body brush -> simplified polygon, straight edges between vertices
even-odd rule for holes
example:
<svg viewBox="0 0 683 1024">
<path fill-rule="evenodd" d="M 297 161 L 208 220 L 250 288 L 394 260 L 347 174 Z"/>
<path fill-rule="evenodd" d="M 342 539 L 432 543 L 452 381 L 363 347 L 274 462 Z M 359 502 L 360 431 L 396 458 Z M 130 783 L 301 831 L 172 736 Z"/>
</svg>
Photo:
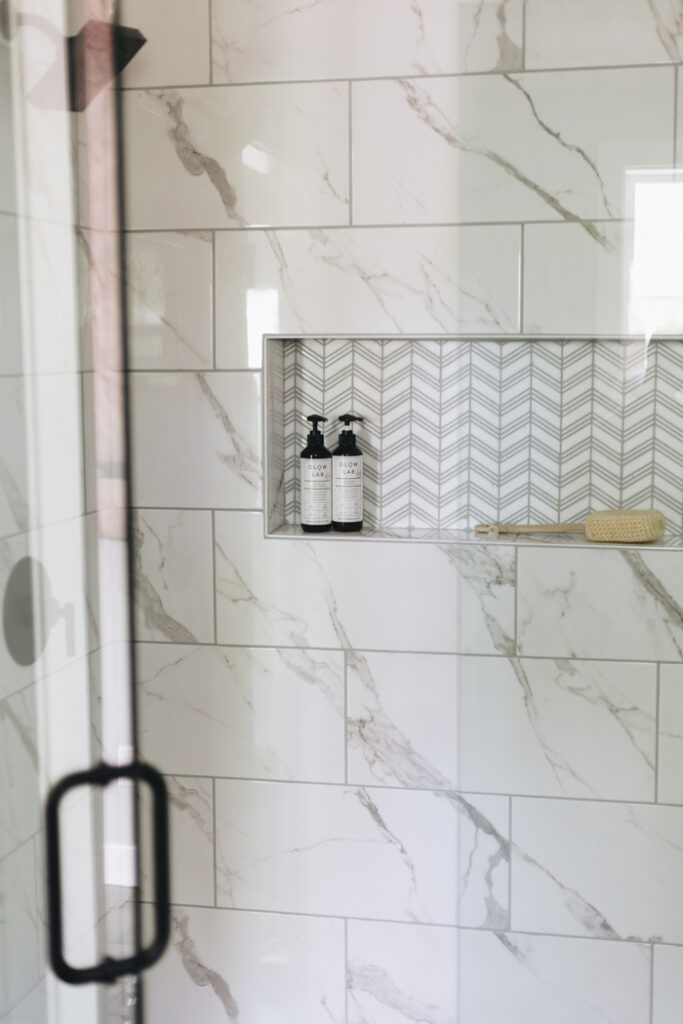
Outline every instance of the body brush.
<svg viewBox="0 0 683 1024">
<path fill-rule="evenodd" d="M 656 509 L 625 510 L 604 510 L 589 514 L 584 523 L 570 524 L 541 524 L 535 525 L 507 524 L 478 524 L 474 532 L 496 538 L 501 533 L 545 533 L 584 532 L 589 541 L 600 543 L 649 543 L 657 540 L 664 534 L 665 522 L 663 514 Z"/>
</svg>

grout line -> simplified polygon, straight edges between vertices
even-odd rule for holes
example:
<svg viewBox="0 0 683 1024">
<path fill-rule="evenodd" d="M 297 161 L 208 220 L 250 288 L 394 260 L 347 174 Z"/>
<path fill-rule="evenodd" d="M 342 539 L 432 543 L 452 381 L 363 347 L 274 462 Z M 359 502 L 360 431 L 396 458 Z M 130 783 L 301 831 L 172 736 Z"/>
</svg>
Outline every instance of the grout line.
<svg viewBox="0 0 683 1024">
<path fill-rule="evenodd" d="M 214 906 L 218 907 L 217 856 L 217 820 L 216 797 L 216 778 L 211 778 L 212 786 L 213 812 L 213 879 L 214 901 Z"/>
<path fill-rule="evenodd" d="M 662 659 L 658 662 L 653 658 L 634 658 L 578 657 L 571 656 L 564 652 L 543 655 L 475 652 L 444 650 L 429 650 L 410 648 L 377 648 L 364 646 L 342 647 L 312 644 L 300 645 L 279 643 L 281 644 L 221 642 L 216 643 L 197 641 L 191 642 L 147 639 L 137 641 L 138 646 L 166 646 L 170 649 L 178 646 L 189 647 L 220 647 L 251 650 L 302 651 L 336 652 L 342 655 L 346 650 L 358 653 L 404 655 L 420 655 L 426 658 L 437 657 L 441 658 L 466 659 L 509 660 L 516 657 L 523 661 L 555 662 L 559 659 L 578 665 L 585 664 L 646 665 L 655 666 L 656 664 L 681 666 L 681 662 L 673 659 Z M 33 681 L 26 686 L 34 685 Z"/>
<path fill-rule="evenodd" d="M 343 724 L 344 728 L 344 781 L 348 786 L 348 741 L 349 737 L 348 716 L 348 651 L 344 651 L 343 677 L 344 683 L 344 720 Z"/>
<path fill-rule="evenodd" d="M 327 84 L 343 84 L 347 82 L 371 84 L 401 80 L 410 81 L 423 81 L 459 79 L 494 78 L 521 72 L 519 67 L 500 69 L 430 73 L 405 73 L 395 72 L 390 75 L 349 75 L 321 78 L 282 79 L 201 83 L 194 82 L 182 84 L 171 83 L 142 86 L 122 86 L 121 92 L 143 94 L 152 88 L 156 91 L 206 89 L 212 87 L 216 89 L 245 89 L 269 86 L 275 88 L 291 86 L 311 86 Z M 584 72 L 600 72 L 615 73 L 619 71 L 658 71 L 677 66 L 672 62 L 627 63 L 604 65 L 568 65 L 549 67 L 527 68 L 525 53 L 523 70 L 526 75 L 543 75 L 578 74 Z M 523 46 L 526 50 L 526 38 Z"/>
<path fill-rule="evenodd" d="M 673 165 L 676 169 L 678 153 L 678 122 L 679 92 L 680 74 L 678 64 L 674 69 L 674 114 L 673 137 Z"/>
<path fill-rule="evenodd" d="M 353 226 L 353 135 L 352 112 L 353 108 L 352 99 L 352 82 L 348 81 L 348 145 L 349 149 L 348 158 L 348 173 L 349 195 L 349 226 Z"/>
<path fill-rule="evenodd" d="M 208 41 L 209 79 L 210 86 L 214 84 L 213 59 L 213 0 L 208 0 Z"/>
<path fill-rule="evenodd" d="M 519 549 L 515 549 L 514 556 L 514 630 L 513 639 L 515 656 L 520 658 L 520 649 L 518 628 L 519 614 L 519 553 Z"/>
<path fill-rule="evenodd" d="M 345 1009 L 345 1024 L 348 1024 L 349 1018 L 349 945 L 348 928 L 349 922 L 348 918 L 344 918 L 344 987 Z"/>
<path fill-rule="evenodd" d="M 660 708 L 661 676 L 661 664 L 658 663 L 656 670 L 656 698 L 655 721 L 655 727 L 654 774 L 654 799 L 655 803 L 659 804 L 659 746 L 660 724 Z"/>
<path fill-rule="evenodd" d="M 242 907 L 220 906 L 212 908 L 206 905 L 187 902 L 172 902 L 172 907 L 180 909 L 196 909 L 200 910 L 213 909 L 226 913 L 299 918 L 307 918 L 319 920 L 336 920 L 342 922 L 359 922 L 392 924 L 409 928 L 428 928 L 467 933 L 502 934 L 499 927 L 482 927 L 436 922 L 430 920 L 420 921 L 386 917 L 367 917 L 363 916 L 283 910 L 259 907 Z M 615 939 L 601 935 L 581 935 L 552 931 L 533 931 L 521 929 L 510 929 L 502 933 L 544 939 L 565 939 L 573 941 L 612 943 L 620 947 L 629 946 L 665 946 L 675 948 L 683 948 L 683 942 L 662 941 L 650 943 L 649 939 L 632 937 Z M 144 903 L 152 902 L 145 899 Z"/>
<path fill-rule="evenodd" d="M 212 238 L 212 272 L 211 288 L 212 292 L 211 297 L 212 329 L 212 367 L 214 371 L 218 370 L 217 363 L 217 300 L 216 302 L 217 290 L 216 259 L 216 231 L 212 230 L 211 234 Z"/>
<path fill-rule="evenodd" d="M 127 225 L 125 234 L 160 234 L 164 233 L 187 234 L 210 231 L 226 234 L 235 234 L 252 232 L 261 234 L 297 231 L 307 235 L 312 231 L 350 231 L 350 225 L 346 223 L 265 224 L 217 227 L 213 223 L 200 225 L 163 227 L 157 226 L 133 227 Z M 352 226 L 355 230 L 405 230 L 430 228 L 434 229 L 471 228 L 517 228 L 520 224 L 562 227 L 576 227 L 577 221 L 537 218 L 526 219 L 522 222 L 518 219 L 503 220 L 460 221 L 372 222 L 354 222 Z M 582 218 L 580 224 L 630 225 L 634 223 L 633 218 Z"/>
<path fill-rule="evenodd" d="M 215 510 L 211 510 L 211 527 L 212 585 L 213 607 L 213 626 L 214 646 L 218 645 L 217 612 L 217 580 L 216 557 L 216 542 L 215 519 Z"/>
<path fill-rule="evenodd" d="M 219 373 L 220 374 L 252 374 L 259 377 L 263 375 L 262 368 L 247 367 L 237 368 L 225 368 L 213 366 L 205 366 L 190 368 L 186 367 L 180 368 L 133 368 L 128 371 L 128 376 L 137 377 L 167 374 L 168 375 L 190 375 Z M 83 375 L 90 372 L 86 370 Z"/>
<path fill-rule="evenodd" d="M 409 786 L 380 784 L 376 781 L 354 783 L 284 778 L 278 778 L 199 774 L 185 771 L 172 773 L 165 770 L 164 775 L 181 776 L 185 778 L 209 781 L 217 781 L 262 787 L 266 785 L 281 787 L 285 786 L 334 789 L 342 791 L 347 790 L 389 791 L 438 796 L 449 794 L 475 799 L 481 797 L 496 797 L 502 800 L 532 801 L 536 803 L 548 802 L 581 805 L 601 805 L 618 808 L 623 807 L 675 810 L 683 814 L 683 804 L 671 802 L 662 802 L 656 805 L 650 800 L 602 798 L 591 796 L 572 796 L 541 794 L 495 790 L 478 790 L 470 787 L 465 790 L 455 787 L 438 789 Z"/>
<path fill-rule="evenodd" d="M 654 989 L 655 967 L 655 944 L 653 941 L 650 945 L 650 972 L 649 1011 L 649 1024 L 654 1024 Z"/>
<path fill-rule="evenodd" d="M 519 304 L 518 317 L 518 334 L 524 335 L 526 314 L 525 301 L 525 284 L 526 280 L 525 267 L 525 246 L 526 242 L 525 231 L 526 223 L 520 223 L 520 250 L 519 273 L 519 291 L 518 300 Z"/>
<path fill-rule="evenodd" d="M 512 824 L 512 819 L 513 798 L 510 794 L 509 801 L 508 838 L 508 927 L 511 932 L 512 928 L 512 898 L 513 894 L 512 881 L 512 857 L 513 847 Z"/>
</svg>

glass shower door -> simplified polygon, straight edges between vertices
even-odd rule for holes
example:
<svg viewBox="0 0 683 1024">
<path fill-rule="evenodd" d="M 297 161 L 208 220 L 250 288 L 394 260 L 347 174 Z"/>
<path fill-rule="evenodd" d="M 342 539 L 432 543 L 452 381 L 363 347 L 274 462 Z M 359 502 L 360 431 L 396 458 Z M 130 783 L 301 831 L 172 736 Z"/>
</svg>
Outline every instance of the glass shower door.
<svg viewBox="0 0 683 1024">
<path fill-rule="evenodd" d="M 73 32 L 74 9 L 59 0 L 37 0 L 19 5 L 0 4 L 0 606 L 0 1022 L 68 1022 L 73 1024 L 142 1019 L 137 967 L 163 943 L 163 904 L 153 942 L 143 950 L 137 898 L 141 882 L 137 816 L 139 782 L 156 786 L 156 823 L 163 833 L 165 804 L 153 771 L 137 764 L 131 647 L 123 331 L 118 276 L 111 272 L 119 261 L 116 99 L 113 91 L 104 90 L 96 108 L 76 117 L 70 111 L 67 35 Z M 99 13 L 104 25 L 114 17 L 106 3 L 96 12 L 86 4 L 79 19 Z M 164 848 L 156 891 L 164 896 Z M 98 61 L 112 59 L 112 52 L 92 52 Z"/>
</svg>

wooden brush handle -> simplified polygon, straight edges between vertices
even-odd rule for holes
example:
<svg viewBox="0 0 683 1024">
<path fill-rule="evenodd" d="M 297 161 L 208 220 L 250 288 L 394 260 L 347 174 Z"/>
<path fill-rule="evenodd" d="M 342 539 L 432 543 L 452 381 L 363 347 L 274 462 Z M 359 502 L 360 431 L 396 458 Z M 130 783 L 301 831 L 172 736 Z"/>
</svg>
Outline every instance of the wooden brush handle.
<svg viewBox="0 0 683 1024">
<path fill-rule="evenodd" d="M 488 534 L 491 529 L 501 533 L 553 533 L 576 532 L 584 532 L 585 528 L 585 523 L 578 523 L 574 524 L 539 524 L 535 525 L 521 524 L 479 524 L 475 526 L 475 533 Z"/>
</svg>

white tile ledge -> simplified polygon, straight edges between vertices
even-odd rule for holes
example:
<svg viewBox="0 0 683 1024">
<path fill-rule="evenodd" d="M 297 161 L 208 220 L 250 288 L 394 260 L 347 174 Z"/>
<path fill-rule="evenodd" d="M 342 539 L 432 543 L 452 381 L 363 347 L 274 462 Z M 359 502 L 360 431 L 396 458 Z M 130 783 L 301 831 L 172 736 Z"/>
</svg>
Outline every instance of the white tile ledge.
<svg viewBox="0 0 683 1024">
<path fill-rule="evenodd" d="M 499 545 L 521 547 L 544 547 L 548 546 L 595 549 L 638 549 L 683 548 L 683 534 L 666 535 L 657 542 L 640 544 L 613 544 L 590 542 L 582 534 L 528 534 L 502 533 L 496 538 L 475 534 L 473 530 L 446 530 L 411 528 L 392 529 L 388 528 L 377 529 L 363 528 L 359 532 L 349 533 L 331 531 L 324 533 L 305 533 L 299 525 L 290 524 L 266 534 L 267 539 L 305 540 L 309 542 L 334 540 L 346 542 L 361 541 L 417 542 L 439 544 L 449 543 L 483 545 Z"/>
</svg>

